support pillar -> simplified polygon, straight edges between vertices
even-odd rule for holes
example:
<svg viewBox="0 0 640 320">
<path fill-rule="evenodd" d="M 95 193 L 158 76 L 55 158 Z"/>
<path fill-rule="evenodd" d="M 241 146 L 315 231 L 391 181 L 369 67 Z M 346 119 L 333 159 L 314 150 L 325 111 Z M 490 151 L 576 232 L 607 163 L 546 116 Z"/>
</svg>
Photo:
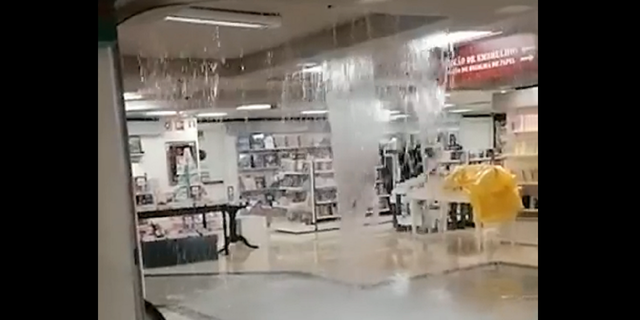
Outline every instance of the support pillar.
<svg viewBox="0 0 640 320">
<path fill-rule="evenodd" d="M 113 17 L 113 1 L 99 0 L 98 23 L 98 203 L 98 320 L 143 320 L 143 301 L 141 269 L 138 262 L 136 222 L 132 194 L 131 170 L 129 160 L 126 124 L 117 46 L 115 21 Z"/>
</svg>

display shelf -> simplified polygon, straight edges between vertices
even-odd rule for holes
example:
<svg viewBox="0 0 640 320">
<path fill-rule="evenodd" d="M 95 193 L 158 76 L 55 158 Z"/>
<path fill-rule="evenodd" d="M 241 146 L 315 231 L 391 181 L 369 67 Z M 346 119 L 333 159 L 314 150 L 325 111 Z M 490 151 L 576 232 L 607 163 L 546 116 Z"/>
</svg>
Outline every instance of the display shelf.
<svg viewBox="0 0 640 320">
<path fill-rule="evenodd" d="M 306 176 L 310 174 L 307 172 L 288 171 L 284 171 L 286 172 L 281 172 L 281 174 L 286 175 L 299 175 Z"/>
<path fill-rule="evenodd" d="M 504 155 L 506 168 L 510 170 L 517 178 L 523 204 L 525 208 L 519 211 L 517 218 L 538 218 L 538 212 L 537 206 L 538 200 L 538 136 L 539 132 L 537 98 L 537 88 L 533 89 L 518 90 L 502 96 L 498 99 L 497 108 L 506 112 L 506 127 L 508 131 L 506 151 Z"/>
<path fill-rule="evenodd" d="M 341 218 L 341 216 L 337 215 L 332 215 L 328 216 L 320 216 L 315 219 L 318 221 L 335 220 Z"/>
<path fill-rule="evenodd" d="M 259 149 L 243 150 L 240 154 L 254 153 L 259 155 L 244 156 L 245 164 L 254 165 L 256 157 L 266 157 L 269 151 L 289 151 L 294 150 L 296 154 L 289 154 L 282 152 L 270 157 L 275 157 L 275 162 L 279 163 L 279 169 L 272 172 L 273 177 L 264 177 L 260 184 L 274 185 L 270 188 L 263 188 L 264 191 L 273 191 L 264 198 L 274 208 L 285 210 L 288 220 L 287 225 L 299 224 L 299 227 L 286 229 L 302 229 L 306 232 L 313 230 L 317 231 L 325 229 L 325 224 L 340 219 L 337 209 L 337 186 L 334 179 L 333 161 L 330 146 L 277 148 L 277 141 L 274 149 Z M 394 181 L 385 177 L 387 173 L 384 156 L 380 155 L 382 164 L 375 166 L 376 177 L 376 191 L 380 194 L 377 206 L 383 207 L 379 212 L 384 213 L 390 213 L 389 190 L 385 190 L 385 181 Z M 242 194 L 258 194 L 257 190 L 250 192 L 242 192 Z M 306 139 L 299 135 L 301 141 Z M 262 161 L 258 158 L 258 162 Z"/>
<path fill-rule="evenodd" d="M 337 204 L 337 200 L 325 200 L 323 201 L 316 201 L 315 204 L 318 205 L 322 205 Z"/>
<path fill-rule="evenodd" d="M 320 145 L 316 146 L 305 146 L 285 147 L 281 147 L 269 149 L 246 149 L 238 150 L 238 153 L 259 153 L 282 152 L 287 152 L 300 150 L 305 149 L 329 149 L 332 147 L 329 145 Z"/>
<path fill-rule="evenodd" d="M 315 188 L 316 190 L 321 189 L 333 189 L 338 187 L 335 185 L 322 185 L 320 186 L 315 186 Z"/>
<path fill-rule="evenodd" d="M 302 187 L 279 187 L 281 188 L 276 188 L 279 190 L 293 192 L 303 192 L 308 191 L 308 188 Z"/>
<path fill-rule="evenodd" d="M 259 168 L 242 168 L 237 171 L 240 173 L 249 173 L 254 172 L 271 171 L 275 171 L 281 169 L 278 167 L 263 167 Z"/>
</svg>

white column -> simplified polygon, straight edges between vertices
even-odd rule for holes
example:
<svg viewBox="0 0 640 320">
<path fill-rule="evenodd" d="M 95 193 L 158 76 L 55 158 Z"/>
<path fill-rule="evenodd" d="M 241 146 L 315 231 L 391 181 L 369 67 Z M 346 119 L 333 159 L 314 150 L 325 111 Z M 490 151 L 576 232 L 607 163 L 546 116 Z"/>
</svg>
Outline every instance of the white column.
<svg viewBox="0 0 640 320">
<path fill-rule="evenodd" d="M 111 47 L 98 47 L 98 54 L 98 127 L 99 131 L 98 148 L 98 297 L 98 320 L 143 320 L 141 272 L 136 263 L 137 236 L 135 215 L 133 206 L 131 177 L 129 161 L 125 119 L 116 65 L 115 52 Z"/>
</svg>

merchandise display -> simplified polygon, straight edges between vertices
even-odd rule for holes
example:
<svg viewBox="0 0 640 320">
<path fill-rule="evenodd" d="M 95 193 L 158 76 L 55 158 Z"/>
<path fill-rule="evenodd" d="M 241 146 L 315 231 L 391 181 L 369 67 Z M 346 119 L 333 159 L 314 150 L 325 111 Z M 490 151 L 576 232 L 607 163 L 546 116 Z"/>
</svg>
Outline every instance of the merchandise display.
<svg viewBox="0 0 640 320">
<path fill-rule="evenodd" d="M 326 133 L 304 133 L 288 134 L 252 133 L 237 137 L 239 187 L 241 199 L 249 201 L 253 208 L 264 206 L 280 210 L 290 223 L 296 223 L 312 226 L 316 231 L 318 223 L 339 219 L 337 200 L 337 187 L 334 175 L 330 135 Z M 389 195 L 393 185 L 391 159 L 387 167 L 386 155 L 381 151 L 379 166 L 371 169 L 376 171 L 376 185 L 372 186 L 378 195 L 378 203 L 373 203 L 366 213 L 367 217 L 375 212 L 382 214 L 391 214 L 391 208 Z M 282 229 L 276 226 L 276 230 Z"/>
<path fill-rule="evenodd" d="M 523 105 L 506 105 L 506 137 L 505 152 L 503 155 L 505 167 L 509 169 L 516 178 L 522 195 L 523 208 L 518 216 L 523 217 L 538 217 L 538 106 L 536 100 L 527 103 Z M 527 90 L 535 90 L 537 95 L 537 88 Z M 510 94 L 519 94 L 518 91 Z"/>
</svg>

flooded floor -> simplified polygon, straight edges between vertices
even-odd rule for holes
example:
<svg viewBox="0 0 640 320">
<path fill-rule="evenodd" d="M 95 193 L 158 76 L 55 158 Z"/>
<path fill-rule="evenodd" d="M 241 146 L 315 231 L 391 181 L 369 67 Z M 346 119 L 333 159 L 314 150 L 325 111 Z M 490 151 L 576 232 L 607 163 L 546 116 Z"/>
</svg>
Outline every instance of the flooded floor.
<svg viewBox="0 0 640 320">
<path fill-rule="evenodd" d="M 366 228 L 359 231 L 360 238 L 352 238 L 348 251 L 344 246 L 345 240 L 339 231 L 335 231 L 304 235 L 295 235 L 271 234 L 268 243 L 260 243 L 260 248 L 256 250 L 246 248 L 242 245 L 233 245 L 230 256 L 221 256 L 219 260 L 172 267 L 149 269 L 144 270 L 146 275 L 200 274 L 250 272 L 300 272 L 314 275 L 340 282 L 361 285 L 371 285 L 385 281 L 399 274 L 414 277 L 429 274 L 436 274 L 493 262 L 499 262 L 538 267 L 538 246 L 499 245 L 495 243 L 480 248 L 481 241 L 473 230 L 450 231 L 444 234 L 420 235 L 415 236 L 405 233 L 397 233 L 389 224 Z"/>
<path fill-rule="evenodd" d="M 537 319 L 538 271 L 534 268 L 492 264 L 440 275 L 418 277 L 412 279 L 402 276 L 398 276 L 378 285 L 362 286 L 346 284 L 315 276 L 292 273 L 198 276 L 193 275 L 181 276 L 152 277 L 147 279 L 147 290 L 150 300 L 164 305 L 163 310 L 168 310 L 170 319 L 183 319 L 259 320 L 272 319 L 284 320 L 357 319 L 455 319 L 459 320 L 472 319 Z"/>
<path fill-rule="evenodd" d="M 233 247 L 231 256 L 223 256 L 220 260 L 173 267 L 145 270 L 147 299 L 162 307 L 169 320 L 210 319 L 224 320 L 353 319 L 360 317 L 367 319 L 537 319 L 538 247 L 496 244 L 480 249 L 477 236 L 472 230 L 414 237 L 405 233 L 398 233 L 382 225 L 366 230 L 365 240 L 359 241 L 357 249 L 351 252 L 348 264 L 344 264 L 340 232 L 334 232 L 300 236 L 272 234 L 269 243 L 256 250 L 251 250 L 241 246 Z"/>
</svg>

